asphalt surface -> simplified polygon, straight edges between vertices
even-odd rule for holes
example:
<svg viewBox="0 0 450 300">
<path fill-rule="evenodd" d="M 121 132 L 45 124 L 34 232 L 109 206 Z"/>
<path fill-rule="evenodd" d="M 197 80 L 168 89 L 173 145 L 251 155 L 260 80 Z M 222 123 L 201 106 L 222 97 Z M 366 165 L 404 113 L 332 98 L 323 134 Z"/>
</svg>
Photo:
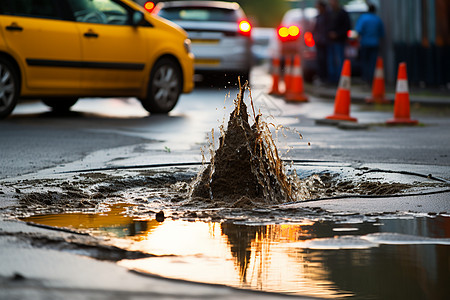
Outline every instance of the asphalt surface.
<svg viewBox="0 0 450 300">
<path fill-rule="evenodd" d="M 135 99 L 82 99 L 73 107 L 73 112 L 62 115 L 54 113 L 38 102 L 21 103 L 9 118 L 0 123 L 0 208 L 16 204 L 14 196 L 1 183 L 50 175 L 64 171 L 85 170 L 108 167 L 127 167 L 160 163 L 201 162 L 202 158 L 200 149 L 212 140 L 210 129 L 214 129 L 214 141 L 217 142 L 221 124 L 227 119 L 237 92 L 236 88 L 223 89 L 200 87 L 190 94 L 182 96 L 174 111 L 167 116 L 149 116 Z M 437 103 L 422 105 L 418 96 L 411 108 L 411 117 L 420 121 L 420 126 L 386 126 L 385 121 L 393 116 L 392 106 L 372 106 L 364 104 L 356 98 L 351 107 L 351 114 L 362 126 L 348 128 L 317 124 L 315 120 L 320 120 L 333 113 L 333 88 L 308 87 L 310 101 L 306 103 L 287 103 L 283 99 L 267 95 L 272 81 L 265 68 L 256 68 L 252 75 L 252 96 L 255 106 L 275 124 L 283 124 L 278 136 L 278 147 L 284 158 L 325 164 L 344 163 L 354 166 L 367 166 L 420 173 L 450 180 L 450 109 L 439 93 L 433 96 Z M 65 233 L 31 227 L 20 222 L 5 220 L 3 216 L 0 225 L 0 299 L 59 299 L 67 297 L 74 299 L 109 299 L 114 298 L 141 299 L 150 297 L 160 299 L 222 299 L 285 298 L 283 295 L 252 293 L 221 286 L 200 285 L 154 277 L 148 278 L 129 272 L 111 262 L 99 261 L 75 254 L 34 247 L 26 237 L 38 235 L 70 240 L 84 238 Z M 370 203 L 362 199 L 348 199 L 339 203 L 326 201 L 313 204 L 334 211 L 360 211 L 365 212 L 385 211 L 450 212 L 449 192 L 432 196 L 386 199 Z"/>
</svg>

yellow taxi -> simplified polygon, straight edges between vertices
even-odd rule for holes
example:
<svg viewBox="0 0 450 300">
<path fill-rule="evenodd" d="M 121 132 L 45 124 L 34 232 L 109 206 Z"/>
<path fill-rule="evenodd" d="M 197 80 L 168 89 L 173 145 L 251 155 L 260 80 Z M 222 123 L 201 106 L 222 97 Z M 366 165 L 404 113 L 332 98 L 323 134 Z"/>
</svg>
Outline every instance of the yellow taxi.
<svg viewBox="0 0 450 300">
<path fill-rule="evenodd" d="M 144 8 L 129 0 L 1 0 L 0 5 L 0 118 L 4 118 L 12 112 L 19 98 L 38 98 L 55 110 L 68 110 L 81 97 L 138 97 L 145 109 L 151 113 L 167 113 L 175 106 L 181 93 L 187 93 L 193 90 L 194 56 L 190 49 L 190 42 L 185 31 L 171 22 L 149 13 Z"/>
</svg>

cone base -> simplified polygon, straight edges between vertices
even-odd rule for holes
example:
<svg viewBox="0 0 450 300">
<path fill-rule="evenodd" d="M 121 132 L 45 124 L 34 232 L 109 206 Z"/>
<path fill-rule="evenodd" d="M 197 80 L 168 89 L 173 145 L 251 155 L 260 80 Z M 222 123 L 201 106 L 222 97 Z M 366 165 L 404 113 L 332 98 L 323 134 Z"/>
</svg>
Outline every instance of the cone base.
<svg viewBox="0 0 450 300">
<path fill-rule="evenodd" d="M 387 98 L 381 97 L 367 97 L 365 101 L 367 103 L 372 104 L 390 104 L 391 102 L 392 101 L 385 99 Z"/>
<path fill-rule="evenodd" d="M 308 101 L 308 97 L 306 95 L 302 94 L 298 94 L 288 93 L 287 95 L 286 93 L 285 99 L 286 101 L 299 102 L 306 102 Z"/>
<path fill-rule="evenodd" d="M 281 96 L 284 94 L 282 92 L 278 91 L 271 91 L 267 94 L 274 96 Z"/>
<path fill-rule="evenodd" d="M 346 121 L 353 122 L 357 122 L 357 119 L 346 115 L 342 115 L 334 114 L 336 115 L 331 115 L 326 117 L 326 119 L 335 120 Z"/>
<path fill-rule="evenodd" d="M 397 119 L 393 119 L 386 121 L 387 126 L 388 125 L 418 125 L 419 121 L 418 120 L 414 120 L 402 118 L 395 118 Z"/>
</svg>

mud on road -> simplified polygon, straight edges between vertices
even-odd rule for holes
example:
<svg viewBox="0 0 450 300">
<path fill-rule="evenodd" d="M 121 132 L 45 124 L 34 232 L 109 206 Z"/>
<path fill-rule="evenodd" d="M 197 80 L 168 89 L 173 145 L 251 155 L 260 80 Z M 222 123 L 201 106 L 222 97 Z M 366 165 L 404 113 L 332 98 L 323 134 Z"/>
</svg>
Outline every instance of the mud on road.
<svg viewBox="0 0 450 300">
<path fill-rule="evenodd" d="M 164 211 L 166 217 L 177 218 L 199 218 L 205 220 L 224 220 L 237 213 L 251 215 L 254 209 L 265 208 L 268 213 L 278 215 L 284 210 L 283 205 L 262 203 L 245 198 L 233 202 L 191 197 L 192 183 L 196 181 L 198 172 L 207 167 L 193 165 L 192 167 L 179 167 L 139 170 L 110 170 L 91 172 L 68 173 L 56 175 L 52 178 L 28 179 L 15 182 L 4 182 L 1 188 L 4 197 L 14 197 L 18 200 L 16 205 L 3 209 L 3 213 L 13 218 L 19 218 L 39 214 L 51 214 L 69 212 L 97 213 L 108 209 L 107 205 L 118 203 L 131 203 L 133 208 L 128 211 L 129 216 L 152 218 L 160 211 Z M 431 177 L 405 176 L 409 179 L 396 182 L 385 178 L 385 171 L 364 168 L 342 167 L 335 168 L 315 166 L 317 172 L 301 174 L 301 165 L 292 165 L 291 170 L 296 170 L 309 193 L 310 198 L 299 202 L 308 201 L 314 206 L 314 201 L 322 199 L 334 199 L 354 197 L 369 197 L 376 201 L 378 197 L 399 196 L 424 192 L 446 190 L 450 185 Z M 292 212 L 296 217 L 300 215 L 316 214 L 316 210 Z M 283 217 L 289 218 L 289 214 Z"/>
</svg>

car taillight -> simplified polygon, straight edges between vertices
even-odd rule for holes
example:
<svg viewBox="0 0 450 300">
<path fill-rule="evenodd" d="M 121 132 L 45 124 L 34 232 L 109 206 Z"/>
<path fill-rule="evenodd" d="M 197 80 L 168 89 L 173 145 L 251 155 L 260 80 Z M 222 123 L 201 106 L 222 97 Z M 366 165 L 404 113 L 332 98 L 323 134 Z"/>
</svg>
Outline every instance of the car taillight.
<svg viewBox="0 0 450 300">
<path fill-rule="evenodd" d="M 245 36 L 250 36 L 252 27 L 250 23 L 248 21 L 244 20 L 242 20 L 241 22 L 240 20 L 238 27 L 239 33 Z"/>
<path fill-rule="evenodd" d="M 289 32 L 287 27 L 280 27 L 278 30 L 278 36 L 282 39 L 284 39 L 288 37 L 289 36 Z"/>
<path fill-rule="evenodd" d="M 299 36 L 300 32 L 300 29 L 296 26 L 291 26 L 288 28 L 289 34 L 290 36 L 294 37 L 294 38 Z"/>
<path fill-rule="evenodd" d="M 315 42 L 313 36 L 314 35 L 310 32 L 305 32 L 304 37 L 304 41 L 306 46 L 311 47 L 315 46 Z"/>
<path fill-rule="evenodd" d="M 149 1 L 150 2 L 146 2 L 144 5 L 144 8 L 149 12 L 151 13 L 154 9 L 155 8 L 155 4 L 153 2 Z"/>
<path fill-rule="evenodd" d="M 282 26 L 278 28 L 277 32 L 280 39 L 282 41 L 296 40 L 300 35 L 300 30 L 298 26 L 293 25 L 288 27 Z"/>
</svg>

